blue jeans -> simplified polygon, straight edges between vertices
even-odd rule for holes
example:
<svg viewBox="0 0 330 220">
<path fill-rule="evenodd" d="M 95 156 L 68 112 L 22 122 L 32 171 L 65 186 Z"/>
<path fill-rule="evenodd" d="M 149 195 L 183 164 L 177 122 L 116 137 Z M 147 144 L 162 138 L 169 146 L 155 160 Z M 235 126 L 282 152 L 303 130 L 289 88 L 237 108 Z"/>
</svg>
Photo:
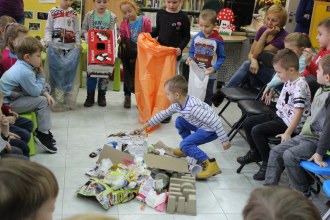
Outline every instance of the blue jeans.
<svg viewBox="0 0 330 220">
<path fill-rule="evenodd" d="M 105 91 L 107 90 L 107 86 L 109 82 L 109 79 L 105 78 L 101 78 L 91 77 L 87 76 L 87 90 L 90 91 L 94 91 L 96 90 L 96 86 L 98 83 L 98 90 L 102 90 Z"/>
<path fill-rule="evenodd" d="M 243 62 L 243 63 L 239 68 L 233 75 L 225 87 L 228 88 L 233 88 L 238 87 L 238 86 L 247 75 L 247 74 L 251 74 L 249 70 L 249 69 L 251 62 L 248 60 Z M 259 70 L 257 74 L 255 75 L 258 80 L 255 80 L 254 76 L 253 78 L 252 76 L 252 85 L 257 86 L 259 86 L 261 81 L 262 83 L 260 84 L 267 84 L 272 78 L 275 73 L 276 72 L 272 69 L 268 68 L 264 65 L 263 64 L 259 64 Z M 260 82 L 257 81 L 259 80 Z"/>
<path fill-rule="evenodd" d="M 208 157 L 202 150 L 198 148 L 198 145 L 204 144 L 212 141 L 218 138 L 215 132 L 209 132 L 202 129 L 200 129 L 186 121 L 182 116 L 179 116 L 176 120 L 175 126 L 176 126 L 180 135 L 183 139 L 181 143 L 180 142 L 180 147 L 181 151 L 185 153 L 187 156 L 195 158 L 199 163 L 208 159 Z M 195 131 L 192 135 L 191 131 Z"/>
<path fill-rule="evenodd" d="M 26 143 L 28 143 L 29 139 L 30 139 L 30 135 L 33 129 L 33 125 L 34 126 L 32 121 L 26 118 L 19 116 L 18 116 L 14 124 L 9 126 L 9 131 L 20 136 L 22 141 Z"/>
</svg>

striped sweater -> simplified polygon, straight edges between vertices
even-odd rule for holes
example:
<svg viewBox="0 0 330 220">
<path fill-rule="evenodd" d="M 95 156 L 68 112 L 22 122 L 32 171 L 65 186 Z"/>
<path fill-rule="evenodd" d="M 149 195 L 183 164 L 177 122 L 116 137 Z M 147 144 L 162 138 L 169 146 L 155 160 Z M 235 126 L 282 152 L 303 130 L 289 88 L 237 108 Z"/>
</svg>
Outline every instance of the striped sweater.
<svg viewBox="0 0 330 220">
<path fill-rule="evenodd" d="M 158 124 L 166 118 L 169 117 L 175 113 L 180 113 L 186 121 L 198 128 L 207 131 L 216 133 L 222 143 L 227 141 L 228 137 L 223 128 L 220 118 L 214 111 L 211 107 L 197 98 L 192 96 L 188 96 L 186 102 L 185 106 L 182 108 L 179 103 L 174 103 L 167 109 L 161 111 L 149 120 L 148 123 L 149 125 L 154 126 Z"/>
</svg>

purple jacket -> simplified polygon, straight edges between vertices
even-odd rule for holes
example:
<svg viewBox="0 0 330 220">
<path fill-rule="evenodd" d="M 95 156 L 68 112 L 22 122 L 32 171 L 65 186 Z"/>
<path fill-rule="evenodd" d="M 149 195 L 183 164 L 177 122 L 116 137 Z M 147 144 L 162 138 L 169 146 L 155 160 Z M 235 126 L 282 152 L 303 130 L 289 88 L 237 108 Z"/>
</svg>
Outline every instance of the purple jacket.
<svg viewBox="0 0 330 220">
<path fill-rule="evenodd" d="M 272 41 L 265 44 L 265 47 L 269 45 L 270 44 L 275 47 L 279 49 L 279 50 L 284 48 L 284 39 L 288 34 L 282 27 L 280 31 L 280 32 L 276 35 Z M 264 32 L 267 28 L 266 26 L 262 26 L 258 31 L 256 35 L 255 40 L 258 41 Z"/>
<path fill-rule="evenodd" d="M 130 38 L 130 30 L 129 21 L 126 19 L 122 21 L 120 27 L 120 32 L 121 38 Z M 152 30 L 151 22 L 147 17 L 143 16 L 142 17 L 142 32 L 145 32 L 150 33 Z"/>
</svg>

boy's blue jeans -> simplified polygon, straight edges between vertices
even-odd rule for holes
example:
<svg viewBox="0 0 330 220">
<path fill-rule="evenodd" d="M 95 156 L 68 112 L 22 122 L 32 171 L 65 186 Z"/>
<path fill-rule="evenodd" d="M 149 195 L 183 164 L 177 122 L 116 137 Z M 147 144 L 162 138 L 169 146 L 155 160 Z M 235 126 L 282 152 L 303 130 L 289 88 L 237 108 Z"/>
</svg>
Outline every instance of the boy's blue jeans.
<svg viewBox="0 0 330 220">
<path fill-rule="evenodd" d="M 185 153 L 187 156 L 195 158 L 199 163 L 208 159 L 208 157 L 202 150 L 198 148 L 198 145 L 204 144 L 212 141 L 218 138 L 218 137 L 215 132 L 209 132 L 202 129 L 200 129 L 186 121 L 182 116 L 181 116 L 176 119 L 175 127 L 176 126 L 180 135 L 183 139 L 181 143 L 180 142 L 180 147 L 181 151 Z M 195 131 L 192 134 L 191 131 Z"/>
<path fill-rule="evenodd" d="M 249 70 L 249 68 L 251 63 L 248 59 L 247 61 L 244 61 L 243 63 L 237 70 L 233 75 L 225 87 L 228 88 L 234 88 L 238 86 L 240 84 L 247 74 L 251 74 Z M 273 69 L 268 68 L 264 65 L 263 64 L 259 64 L 259 68 L 258 72 L 255 76 L 264 84 L 267 84 L 272 78 L 275 73 Z M 256 83 L 258 82 L 254 82 L 252 83 Z M 257 86 L 259 85 L 254 85 Z"/>
<path fill-rule="evenodd" d="M 96 90 L 96 86 L 98 83 L 98 90 L 102 90 L 105 91 L 107 90 L 107 86 L 109 82 L 110 81 L 106 78 L 101 78 L 91 77 L 87 76 L 87 90 L 90 91 L 94 91 Z"/>
</svg>

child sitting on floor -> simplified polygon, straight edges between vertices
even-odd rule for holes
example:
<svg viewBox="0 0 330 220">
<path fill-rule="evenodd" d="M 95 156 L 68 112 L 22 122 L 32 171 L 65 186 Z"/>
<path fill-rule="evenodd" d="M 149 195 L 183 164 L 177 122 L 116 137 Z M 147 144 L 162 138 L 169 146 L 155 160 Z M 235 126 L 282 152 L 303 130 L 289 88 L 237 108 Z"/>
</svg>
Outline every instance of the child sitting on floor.
<svg viewBox="0 0 330 220">
<path fill-rule="evenodd" d="M 202 164 L 204 170 L 196 175 L 196 179 L 206 179 L 221 172 L 214 158 L 210 158 L 197 146 L 199 145 L 207 143 L 219 138 L 225 150 L 230 149 L 230 144 L 227 135 L 223 129 L 220 118 L 210 106 L 195 97 L 187 95 L 188 91 L 188 86 L 187 82 L 183 76 L 179 75 L 167 80 L 164 85 L 168 98 L 172 104 L 168 109 L 159 112 L 140 128 L 135 130 L 134 133 L 140 133 L 150 126 L 155 126 L 165 119 L 176 113 L 183 114 L 176 119 L 176 127 L 180 135 L 183 139 L 180 145 L 180 149 L 176 148 L 174 152 L 175 155 L 183 157 L 187 156 L 192 157 Z M 191 131 L 195 132 L 192 135 Z"/>
</svg>

